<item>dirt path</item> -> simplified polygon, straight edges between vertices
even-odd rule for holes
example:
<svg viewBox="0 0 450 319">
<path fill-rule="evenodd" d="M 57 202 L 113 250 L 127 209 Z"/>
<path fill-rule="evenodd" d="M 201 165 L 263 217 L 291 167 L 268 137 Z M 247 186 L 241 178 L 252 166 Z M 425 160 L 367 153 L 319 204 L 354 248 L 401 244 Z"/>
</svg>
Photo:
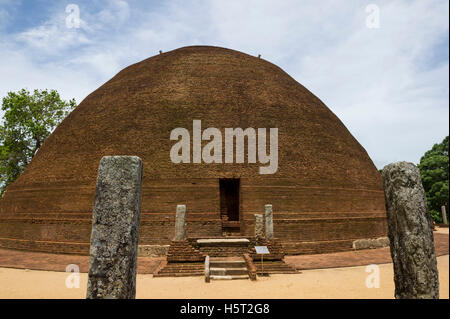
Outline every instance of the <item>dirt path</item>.
<svg viewBox="0 0 450 319">
<path fill-rule="evenodd" d="M 154 278 L 150 274 L 165 258 L 138 258 L 137 298 L 334 298 L 393 298 L 394 291 L 393 272 L 389 248 L 383 248 L 330 254 L 291 256 L 285 258 L 288 263 L 302 270 L 302 274 L 280 275 L 273 275 L 268 278 L 259 278 L 257 282 L 245 281 L 215 281 L 205 285 L 203 277 L 167 278 Z M 0 298 L 85 298 L 89 256 L 61 255 L 0 249 L 0 277 Z M 449 228 L 442 228 L 435 231 L 435 245 L 438 258 L 441 298 L 449 298 Z M 64 272 L 68 264 L 77 264 L 80 268 L 80 288 L 67 288 L 65 283 L 68 274 Z M 367 288 L 365 283 L 368 274 L 365 267 L 369 264 L 379 264 L 380 288 Z"/>
<path fill-rule="evenodd" d="M 137 275 L 137 298 L 263 298 L 371 298 L 393 298 L 394 289 L 392 264 L 379 264 L 380 288 L 366 288 L 366 281 L 368 274 L 364 266 L 310 270 L 306 270 L 299 274 L 285 275 L 272 275 L 266 278 L 260 278 L 255 282 L 247 280 L 233 281 L 216 281 L 206 284 L 203 277 L 167 278 L 154 278 L 150 275 Z M 5 268 L 0 268 L 0 298 L 84 298 L 86 292 L 87 274 L 80 274 L 80 288 L 67 288 L 65 283 L 68 274 L 62 272 L 40 271 Z M 438 257 L 441 298 L 449 298 L 449 255 Z"/>
</svg>

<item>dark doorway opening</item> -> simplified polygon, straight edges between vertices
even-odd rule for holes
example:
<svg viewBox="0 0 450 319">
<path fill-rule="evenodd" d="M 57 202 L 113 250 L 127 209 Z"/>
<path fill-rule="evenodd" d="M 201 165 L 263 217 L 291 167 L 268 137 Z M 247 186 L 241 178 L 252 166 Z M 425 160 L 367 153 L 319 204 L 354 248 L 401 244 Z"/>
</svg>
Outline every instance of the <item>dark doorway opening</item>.
<svg viewBox="0 0 450 319">
<path fill-rule="evenodd" d="M 239 199 L 240 179 L 219 179 L 220 195 L 220 209 L 222 222 L 223 234 L 226 235 L 232 235 L 240 233 L 239 213 L 239 209 L 240 203 Z"/>
</svg>

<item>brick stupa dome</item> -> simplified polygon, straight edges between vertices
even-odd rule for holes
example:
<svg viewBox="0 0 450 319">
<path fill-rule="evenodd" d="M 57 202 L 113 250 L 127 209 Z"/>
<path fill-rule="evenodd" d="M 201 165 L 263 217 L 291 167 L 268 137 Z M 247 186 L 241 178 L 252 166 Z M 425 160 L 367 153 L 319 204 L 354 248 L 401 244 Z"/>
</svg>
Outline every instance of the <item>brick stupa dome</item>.
<svg viewBox="0 0 450 319">
<path fill-rule="evenodd" d="M 350 249 L 354 239 L 386 236 L 386 218 L 381 176 L 364 149 L 334 114 L 314 95 L 277 66 L 262 59 L 229 49 L 205 46 L 194 46 L 163 53 L 127 67 L 87 97 L 49 136 L 22 175 L 8 187 L 0 202 L 0 247 L 41 251 L 88 254 L 95 187 L 99 160 L 106 155 L 136 155 L 143 159 L 144 169 L 140 245 L 166 245 L 173 239 L 176 204 L 186 204 L 188 237 L 218 237 L 229 231 L 242 236 L 252 236 L 254 232 L 254 214 L 264 213 L 264 204 L 273 204 L 275 237 L 279 239 L 287 253 L 323 252 Z M 202 129 L 213 127 L 222 131 L 226 128 L 278 128 L 278 169 L 275 174 L 259 175 L 260 163 L 172 164 L 169 153 L 175 142 L 169 139 L 170 133 L 176 127 L 187 128 L 192 133 L 193 120 L 201 120 Z"/>
</svg>

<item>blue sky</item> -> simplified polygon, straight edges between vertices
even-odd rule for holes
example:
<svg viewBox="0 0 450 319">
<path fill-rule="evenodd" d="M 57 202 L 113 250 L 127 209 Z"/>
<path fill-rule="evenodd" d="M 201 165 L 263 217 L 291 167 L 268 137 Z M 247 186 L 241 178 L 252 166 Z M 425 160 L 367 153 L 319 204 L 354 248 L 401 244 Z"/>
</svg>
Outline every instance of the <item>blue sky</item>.
<svg viewBox="0 0 450 319">
<path fill-rule="evenodd" d="M 381 168 L 390 162 L 405 160 L 417 163 L 425 151 L 449 134 L 449 15 L 449 2 L 445 0 L 388 1 L 338 0 L 305 1 L 295 0 L 273 1 L 260 0 L 196 1 L 128 1 L 122 0 L 100 1 L 34 1 L 0 0 L 0 97 L 12 90 L 54 88 L 66 99 L 76 97 L 77 103 L 126 66 L 157 54 L 159 50 L 169 51 L 183 46 L 201 44 L 222 46 L 254 55 L 261 54 L 264 59 L 276 64 L 318 96 L 342 121 L 368 152 L 377 167 Z M 80 28 L 68 28 L 66 8 L 70 3 L 79 7 Z M 375 4 L 379 9 L 379 28 L 367 28 L 366 20 L 371 13 L 365 11 L 368 4 Z"/>
</svg>

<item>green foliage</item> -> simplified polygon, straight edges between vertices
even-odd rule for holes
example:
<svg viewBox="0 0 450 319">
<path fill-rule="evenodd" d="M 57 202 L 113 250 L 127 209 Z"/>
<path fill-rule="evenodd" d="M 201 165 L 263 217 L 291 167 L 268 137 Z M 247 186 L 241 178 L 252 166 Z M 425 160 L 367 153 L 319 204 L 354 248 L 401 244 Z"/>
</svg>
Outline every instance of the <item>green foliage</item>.
<svg viewBox="0 0 450 319">
<path fill-rule="evenodd" d="M 0 192 L 2 193 L 7 186 L 17 179 L 31 160 L 46 139 L 54 129 L 76 105 L 75 100 L 65 101 L 61 99 L 57 91 L 53 90 L 34 90 L 33 95 L 27 90 L 23 89 L 17 92 L 8 92 L 7 96 L 3 98 L 2 105 L 2 109 L 4 112 L 3 120 L 0 126 Z"/>
<path fill-rule="evenodd" d="M 449 138 L 448 136 L 439 144 L 435 144 L 431 150 L 427 151 L 421 159 L 418 167 L 420 170 L 422 178 L 422 182 L 426 193 L 428 207 L 433 218 L 438 223 L 442 223 L 441 206 L 446 206 L 448 213 L 449 191 Z"/>
</svg>

